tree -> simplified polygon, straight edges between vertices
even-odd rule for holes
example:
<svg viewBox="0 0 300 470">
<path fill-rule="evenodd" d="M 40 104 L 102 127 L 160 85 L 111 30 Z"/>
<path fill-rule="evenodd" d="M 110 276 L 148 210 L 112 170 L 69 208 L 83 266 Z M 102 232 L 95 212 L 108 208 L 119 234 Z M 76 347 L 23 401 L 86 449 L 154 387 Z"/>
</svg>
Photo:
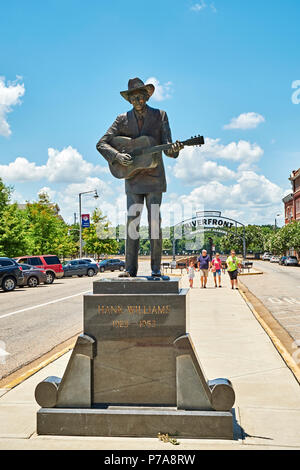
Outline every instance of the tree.
<svg viewBox="0 0 300 470">
<path fill-rule="evenodd" d="M 269 252 L 280 255 L 284 254 L 292 248 L 299 253 L 300 251 L 300 221 L 293 221 L 270 235 L 268 239 L 266 245 Z"/>
<path fill-rule="evenodd" d="M 3 181 L 0 176 L 0 217 L 5 209 L 6 209 L 9 203 L 11 198 L 11 194 L 13 190 L 13 187 L 11 186 L 6 186 L 3 182 Z"/>
<path fill-rule="evenodd" d="M 28 227 L 26 217 L 24 217 L 24 213 L 18 207 L 16 204 L 8 205 L 4 208 L 0 218 L 0 256 L 16 257 L 27 253 L 29 246 L 29 239 L 27 235 L 27 229 Z"/>
<path fill-rule="evenodd" d="M 108 221 L 106 216 L 103 216 L 101 211 L 99 209 L 95 209 L 92 216 L 92 222 L 89 228 L 84 228 L 82 233 L 82 237 L 85 243 L 84 246 L 84 251 L 87 253 L 94 254 L 98 255 L 98 257 L 102 254 L 114 254 L 118 252 L 119 248 L 117 240 L 113 238 L 110 238 L 115 232 Z"/>
<path fill-rule="evenodd" d="M 27 203 L 25 214 L 27 219 L 28 233 L 28 252 L 34 255 L 50 253 L 62 257 L 76 253 L 77 249 L 76 243 L 70 236 L 69 228 L 63 220 L 58 214 L 58 208 L 55 204 L 51 204 L 48 196 L 45 192 L 39 195 L 39 199 L 37 202 Z"/>
<path fill-rule="evenodd" d="M 173 247 L 172 243 L 170 239 L 163 239 L 162 247 L 163 251 L 171 252 Z"/>
<path fill-rule="evenodd" d="M 243 231 L 245 230 L 246 251 L 256 253 L 261 253 L 266 250 L 267 244 L 269 238 L 274 235 L 274 229 L 270 226 L 265 226 L 249 225 L 244 228 L 242 227 L 234 228 L 228 231 L 228 234 L 223 236 L 220 243 L 222 252 L 228 252 L 233 248 L 236 252 L 243 253 Z"/>
</svg>

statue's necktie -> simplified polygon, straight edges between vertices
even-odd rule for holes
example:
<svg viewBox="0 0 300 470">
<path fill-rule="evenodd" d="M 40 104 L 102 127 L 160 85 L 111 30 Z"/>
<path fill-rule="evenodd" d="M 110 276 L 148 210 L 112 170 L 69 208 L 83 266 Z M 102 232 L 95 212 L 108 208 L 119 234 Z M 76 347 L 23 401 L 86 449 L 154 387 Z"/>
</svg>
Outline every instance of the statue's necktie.
<svg viewBox="0 0 300 470">
<path fill-rule="evenodd" d="M 143 117 L 138 117 L 138 124 L 139 130 L 140 132 L 143 126 L 144 122 L 144 121 Z"/>
</svg>

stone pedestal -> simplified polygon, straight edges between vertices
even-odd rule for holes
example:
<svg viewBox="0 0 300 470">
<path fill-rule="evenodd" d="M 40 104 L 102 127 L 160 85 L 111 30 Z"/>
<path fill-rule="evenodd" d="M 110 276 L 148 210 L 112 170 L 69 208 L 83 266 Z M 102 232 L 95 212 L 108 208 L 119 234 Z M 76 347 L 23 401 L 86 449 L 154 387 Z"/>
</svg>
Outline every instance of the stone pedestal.
<svg viewBox="0 0 300 470">
<path fill-rule="evenodd" d="M 37 415 L 37 434 L 101 436 L 156 436 L 159 432 L 183 437 L 233 439 L 233 420 L 231 411 L 234 401 L 234 392 L 230 382 L 226 379 L 207 381 L 187 330 L 188 289 L 179 289 L 179 279 L 169 280 L 142 278 L 106 279 L 94 282 L 93 294 L 84 296 L 84 334 L 79 336 L 62 380 L 56 377 L 49 377 L 36 387 L 36 400 L 42 406 Z"/>
</svg>

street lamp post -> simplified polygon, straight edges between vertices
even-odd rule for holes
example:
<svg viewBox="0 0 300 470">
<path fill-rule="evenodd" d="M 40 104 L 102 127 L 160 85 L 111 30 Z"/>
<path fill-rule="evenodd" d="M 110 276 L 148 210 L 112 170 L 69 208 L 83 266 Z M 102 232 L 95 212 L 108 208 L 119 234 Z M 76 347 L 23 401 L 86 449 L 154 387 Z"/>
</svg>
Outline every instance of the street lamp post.
<svg viewBox="0 0 300 470">
<path fill-rule="evenodd" d="M 79 194 L 79 232 L 80 250 L 80 258 L 82 258 L 82 225 L 81 208 L 81 196 L 84 194 L 94 193 L 94 197 L 96 200 L 99 196 L 96 189 L 94 190 L 88 191 L 80 193 Z"/>
<path fill-rule="evenodd" d="M 275 218 L 275 232 L 277 228 L 277 217 L 281 216 L 281 214 L 277 214 Z"/>
</svg>

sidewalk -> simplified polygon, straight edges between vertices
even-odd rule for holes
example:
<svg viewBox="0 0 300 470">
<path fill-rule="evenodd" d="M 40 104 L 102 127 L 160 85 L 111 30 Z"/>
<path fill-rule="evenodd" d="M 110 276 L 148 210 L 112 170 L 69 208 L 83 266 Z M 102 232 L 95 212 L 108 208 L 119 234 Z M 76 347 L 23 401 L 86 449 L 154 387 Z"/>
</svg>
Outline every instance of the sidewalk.
<svg viewBox="0 0 300 470">
<path fill-rule="evenodd" d="M 39 408 L 34 399 L 34 391 L 37 384 L 49 375 L 62 376 L 69 358 L 69 352 L 37 373 L 10 391 L 0 390 L 0 449 L 86 449 L 121 450 L 125 449 L 191 451 L 197 449 L 275 449 L 284 448 L 291 449 L 300 448 L 300 388 L 297 382 L 268 337 L 237 290 L 231 290 L 227 274 L 223 276 L 223 289 L 212 288 L 213 281 L 210 275 L 207 289 L 200 289 L 199 273 L 197 273 L 194 288 L 191 292 L 190 332 L 208 380 L 223 376 L 231 380 L 236 394 L 234 409 L 236 421 L 234 441 L 191 440 L 180 440 L 180 445 L 174 447 L 171 443 L 166 444 L 156 439 L 59 437 L 36 436 L 36 413 Z M 185 275 L 182 280 L 184 287 L 189 285 Z"/>
</svg>

